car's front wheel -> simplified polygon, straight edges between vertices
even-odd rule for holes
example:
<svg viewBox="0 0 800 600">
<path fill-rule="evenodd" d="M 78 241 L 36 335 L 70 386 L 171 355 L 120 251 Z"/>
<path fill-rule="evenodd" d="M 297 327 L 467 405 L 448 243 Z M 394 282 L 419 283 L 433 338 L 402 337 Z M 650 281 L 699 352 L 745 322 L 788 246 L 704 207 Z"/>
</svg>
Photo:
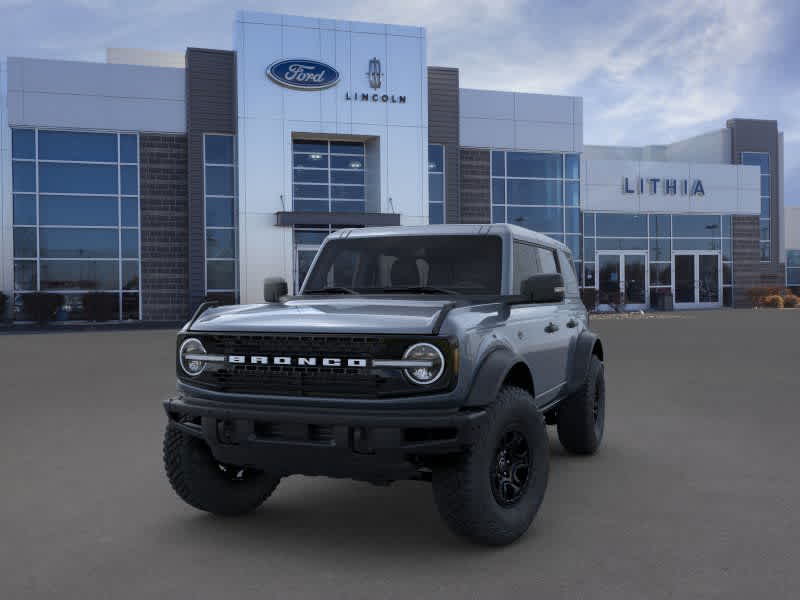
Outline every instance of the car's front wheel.
<svg viewBox="0 0 800 600">
<path fill-rule="evenodd" d="M 438 465 L 433 471 L 433 489 L 437 506 L 444 520 L 454 532 L 477 542 L 490 545 L 502 545 L 511 543 L 527 531 L 542 502 L 547 484 L 549 468 L 548 438 L 543 417 L 529 393 L 518 387 L 504 385 L 493 404 L 487 408 L 488 417 L 477 436 L 476 442 L 465 454 Z"/>
<path fill-rule="evenodd" d="M 170 424 L 166 428 L 163 450 L 163 456 L 166 473 L 171 485 L 180 498 L 197 509 L 220 515 L 231 516 L 246 514 L 261 506 L 278 485 L 281 477 L 250 468 L 222 464 L 215 460 L 207 444 L 202 440 L 187 434 Z"/>
</svg>

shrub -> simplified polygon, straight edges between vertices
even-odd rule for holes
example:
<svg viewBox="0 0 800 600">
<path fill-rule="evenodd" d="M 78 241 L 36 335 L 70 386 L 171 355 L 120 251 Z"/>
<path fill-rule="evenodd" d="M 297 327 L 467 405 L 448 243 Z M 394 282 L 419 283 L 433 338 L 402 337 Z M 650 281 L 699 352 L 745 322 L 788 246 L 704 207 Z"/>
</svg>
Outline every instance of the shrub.
<svg viewBox="0 0 800 600">
<path fill-rule="evenodd" d="M 775 308 L 784 308 L 784 300 L 782 296 L 775 294 L 772 295 L 766 296 L 763 300 L 763 305 L 768 307 Z"/>
<path fill-rule="evenodd" d="M 0 321 L 6 320 L 7 313 L 6 313 L 8 306 L 8 296 L 0 291 Z"/>
<path fill-rule="evenodd" d="M 106 321 L 118 318 L 119 306 L 118 307 L 119 300 L 117 294 L 97 292 L 88 292 L 82 297 L 86 319 L 92 321 Z"/>
<path fill-rule="evenodd" d="M 792 293 L 783 296 L 783 303 L 784 307 L 789 308 L 793 308 L 797 307 L 800 302 L 800 298 Z"/>
<path fill-rule="evenodd" d="M 23 295 L 23 311 L 29 318 L 41 324 L 45 324 L 54 318 L 55 314 L 64 302 L 64 296 L 57 294 L 42 292 L 35 292 Z"/>
</svg>

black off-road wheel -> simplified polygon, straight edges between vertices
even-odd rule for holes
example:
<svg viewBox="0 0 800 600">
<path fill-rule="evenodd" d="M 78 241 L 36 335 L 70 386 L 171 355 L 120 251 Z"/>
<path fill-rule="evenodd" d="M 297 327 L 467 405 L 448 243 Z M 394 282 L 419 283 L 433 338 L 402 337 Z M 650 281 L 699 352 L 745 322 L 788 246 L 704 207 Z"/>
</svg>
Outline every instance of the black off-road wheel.
<svg viewBox="0 0 800 600">
<path fill-rule="evenodd" d="M 452 531 L 478 543 L 497 546 L 511 543 L 527 531 L 542 502 L 547 484 L 549 468 L 549 454 L 547 433 L 543 417 L 529 393 L 518 387 L 506 386 L 501 389 L 495 402 L 487 408 L 488 419 L 477 435 L 477 440 L 468 452 L 436 466 L 433 470 L 433 488 L 435 500 L 440 513 Z"/>
<path fill-rule="evenodd" d="M 575 454 L 590 455 L 597 451 L 602 441 L 604 431 L 605 411 L 605 388 L 603 363 L 596 356 L 592 356 L 584 381 L 579 389 L 559 406 L 557 410 L 557 430 L 559 439 L 562 445 L 567 451 Z"/>
<path fill-rule="evenodd" d="M 165 434 L 163 450 L 163 456 L 166 473 L 171 485 L 180 498 L 195 508 L 218 515 L 235 516 L 246 514 L 260 507 L 275 489 L 281 477 L 250 468 L 222 464 L 215 460 L 207 444 L 202 440 L 184 433 L 172 425 L 168 425 Z"/>
</svg>

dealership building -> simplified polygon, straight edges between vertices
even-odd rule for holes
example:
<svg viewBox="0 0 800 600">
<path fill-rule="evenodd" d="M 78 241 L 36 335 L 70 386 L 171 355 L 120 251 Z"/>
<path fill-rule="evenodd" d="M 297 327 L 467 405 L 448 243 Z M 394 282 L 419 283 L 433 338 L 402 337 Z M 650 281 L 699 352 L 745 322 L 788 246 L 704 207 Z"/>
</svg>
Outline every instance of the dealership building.
<svg viewBox="0 0 800 600">
<path fill-rule="evenodd" d="M 583 143 L 583 98 L 460 88 L 458 68 L 428 66 L 425 28 L 240 12 L 235 21 L 233 51 L 190 48 L 180 55 L 139 50 L 109 50 L 105 64 L 7 57 L 0 64 L 0 290 L 10 296 L 15 318 L 26 319 L 24 295 L 41 290 L 63 295 L 59 320 L 84 320 L 86 295 L 101 292 L 115 297 L 115 316 L 122 320 L 174 321 L 184 319 L 204 298 L 259 303 L 264 276 L 283 276 L 296 291 L 321 241 L 334 228 L 437 223 L 512 223 L 543 232 L 571 247 L 587 301 L 606 309 L 620 304 L 629 309 L 750 306 L 746 291 L 757 286 L 782 287 L 800 265 L 800 251 L 786 246 L 790 233 L 783 223 L 783 137 L 776 121 L 731 118 L 723 128 L 670 144 L 639 147 L 591 146 Z"/>
</svg>

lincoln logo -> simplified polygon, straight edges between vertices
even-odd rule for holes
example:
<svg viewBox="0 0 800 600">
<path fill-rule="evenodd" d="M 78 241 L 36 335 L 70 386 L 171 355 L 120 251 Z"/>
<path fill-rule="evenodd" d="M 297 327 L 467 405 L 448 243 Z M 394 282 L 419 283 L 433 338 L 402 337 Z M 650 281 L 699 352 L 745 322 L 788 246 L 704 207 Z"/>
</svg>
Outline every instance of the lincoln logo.
<svg viewBox="0 0 800 600">
<path fill-rule="evenodd" d="M 268 77 L 278 84 L 294 89 L 311 90 L 320 90 L 336 85 L 340 78 L 339 72 L 331 66 L 318 61 L 302 59 L 290 59 L 277 61 L 269 66 L 267 70 Z"/>
<path fill-rule="evenodd" d="M 368 73 L 367 74 L 369 81 L 370 87 L 374 89 L 379 89 L 381 86 L 381 80 L 382 78 L 381 65 L 379 60 L 376 56 L 369 61 Z"/>
<path fill-rule="evenodd" d="M 341 367 L 360 368 L 367 368 L 367 359 L 361 359 L 353 358 L 347 359 L 326 357 L 322 358 L 313 357 L 257 356 L 229 355 L 227 358 L 227 363 L 234 364 L 268 365 L 277 366 Z"/>
</svg>

